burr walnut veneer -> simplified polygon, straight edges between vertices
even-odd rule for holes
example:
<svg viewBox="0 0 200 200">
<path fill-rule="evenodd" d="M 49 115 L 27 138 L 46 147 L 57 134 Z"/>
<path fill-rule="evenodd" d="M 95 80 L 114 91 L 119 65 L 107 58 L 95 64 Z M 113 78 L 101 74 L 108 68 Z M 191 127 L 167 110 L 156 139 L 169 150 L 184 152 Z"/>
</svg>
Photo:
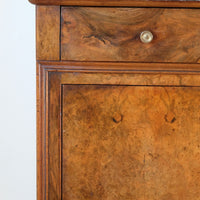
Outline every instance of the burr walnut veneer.
<svg viewBox="0 0 200 200">
<path fill-rule="evenodd" d="M 36 5 L 37 49 L 37 200 L 200 200 L 200 19 L 200 1 L 195 1 L 117 0 L 30 0 Z"/>
</svg>

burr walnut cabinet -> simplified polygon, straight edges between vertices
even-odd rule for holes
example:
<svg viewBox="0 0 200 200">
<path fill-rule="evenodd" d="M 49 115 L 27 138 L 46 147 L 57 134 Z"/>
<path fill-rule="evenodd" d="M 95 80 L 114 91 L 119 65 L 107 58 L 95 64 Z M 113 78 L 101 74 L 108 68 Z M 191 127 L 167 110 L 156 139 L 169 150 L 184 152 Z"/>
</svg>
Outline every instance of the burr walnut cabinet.
<svg viewBox="0 0 200 200">
<path fill-rule="evenodd" d="M 37 200 L 200 200 L 200 1 L 136 0 L 29 0 L 36 5 L 37 47 L 37 158 Z"/>
</svg>

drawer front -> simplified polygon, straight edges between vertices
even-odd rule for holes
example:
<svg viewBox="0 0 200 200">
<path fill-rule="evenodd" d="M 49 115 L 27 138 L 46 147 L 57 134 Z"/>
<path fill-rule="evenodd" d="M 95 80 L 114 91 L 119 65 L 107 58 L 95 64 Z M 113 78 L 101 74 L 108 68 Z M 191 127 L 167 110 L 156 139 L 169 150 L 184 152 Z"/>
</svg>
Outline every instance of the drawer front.
<svg viewBox="0 0 200 200">
<path fill-rule="evenodd" d="M 61 15 L 61 59 L 64 60 L 89 61 L 119 61 L 142 62 L 167 62 L 190 63 L 196 63 L 200 62 L 200 9 L 180 9 L 144 8 L 112 8 L 90 7 L 63 7 Z M 140 36 L 143 31 L 147 31 L 151 32 L 153 36 L 153 40 L 148 43 L 143 43 Z"/>
</svg>

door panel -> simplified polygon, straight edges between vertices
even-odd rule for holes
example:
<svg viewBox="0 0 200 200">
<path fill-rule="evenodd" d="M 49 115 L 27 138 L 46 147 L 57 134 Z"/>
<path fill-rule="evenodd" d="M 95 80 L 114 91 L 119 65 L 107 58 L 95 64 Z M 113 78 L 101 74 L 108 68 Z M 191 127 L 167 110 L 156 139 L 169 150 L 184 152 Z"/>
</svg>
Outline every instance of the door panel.
<svg viewBox="0 0 200 200">
<path fill-rule="evenodd" d="M 200 87 L 170 87 L 148 86 L 129 86 L 107 85 L 63 85 L 62 90 L 62 200 L 84 200 L 88 199 L 97 200 L 126 200 L 130 199 L 143 200 L 192 200 L 199 200 L 200 192 L 200 124 Z"/>
</svg>

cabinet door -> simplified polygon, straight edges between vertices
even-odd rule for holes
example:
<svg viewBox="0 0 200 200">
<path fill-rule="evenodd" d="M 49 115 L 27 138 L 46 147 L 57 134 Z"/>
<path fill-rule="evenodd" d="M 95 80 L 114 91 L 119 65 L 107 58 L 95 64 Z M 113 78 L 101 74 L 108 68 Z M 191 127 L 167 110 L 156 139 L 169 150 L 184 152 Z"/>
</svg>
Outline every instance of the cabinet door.
<svg viewBox="0 0 200 200">
<path fill-rule="evenodd" d="M 65 85 L 63 88 L 62 121 L 63 125 L 62 132 L 62 156 L 63 200 L 107 199 L 112 200 L 118 199 L 122 200 L 127 199 L 194 199 L 198 199 L 200 195 L 199 191 L 200 183 L 200 136 L 199 132 L 200 128 L 199 118 L 200 102 L 200 89 L 187 87 L 163 87 L 129 86 L 89 85 Z"/>
<path fill-rule="evenodd" d="M 115 73 L 110 74 L 106 73 L 62 72 L 48 72 L 47 84 L 44 93 L 47 96 L 43 115 L 47 115 L 43 128 L 47 130 L 38 136 L 44 159 L 39 165 L 42 171 L 40 175 L 45 175 L 41 181 L 47 187 L 42 191 L 47 199 L 52 200 L 58 199 L 63 200 L 122 200 L 126 199 L 145 200 L 199 200 L 200 193 L 200 97 L 199 76 L 194 74 L 165 74 L 161 75 L 132 73 L 123 74 Z M 194 80 L 196 85 L 192 85 Z"/>
</svg>

